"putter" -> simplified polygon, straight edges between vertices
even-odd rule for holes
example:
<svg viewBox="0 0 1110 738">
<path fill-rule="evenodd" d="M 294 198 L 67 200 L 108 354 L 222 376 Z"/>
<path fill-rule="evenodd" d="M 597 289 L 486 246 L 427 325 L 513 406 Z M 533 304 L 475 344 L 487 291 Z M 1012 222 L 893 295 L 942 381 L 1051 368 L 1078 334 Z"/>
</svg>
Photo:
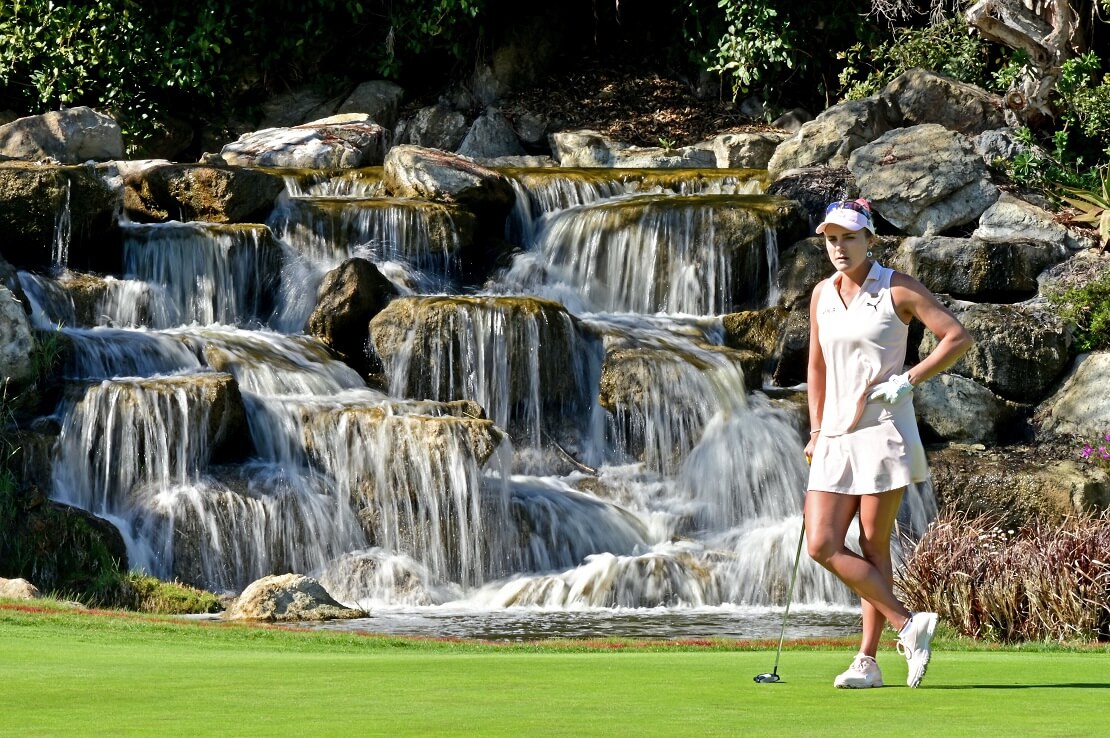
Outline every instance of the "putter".
<svg viewBox="0 0 1110 738">
<path fill-rule="evenodd" d="M 780 681 L 777 671 L 785 634 L 785 630 L 794 588 L 797 576 L 805 530 L 804 515 L 795 556 L 792 575 L 790 581 L 777 650 L 772 672 L 762 673 L 752 679 L 758 683 L 774 683 Z"/>
</svg>

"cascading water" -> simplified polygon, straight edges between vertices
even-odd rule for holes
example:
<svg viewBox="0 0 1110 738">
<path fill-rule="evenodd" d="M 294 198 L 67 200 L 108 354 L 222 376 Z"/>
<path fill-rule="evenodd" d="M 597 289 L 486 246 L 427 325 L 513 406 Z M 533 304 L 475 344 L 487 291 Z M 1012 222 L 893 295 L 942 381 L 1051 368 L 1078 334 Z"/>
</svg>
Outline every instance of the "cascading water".
<svg viewBox="0 0 1110 738">
<path fill-rule="evenodd" d="M 55 452 L 53 497 L 108 518 L 123 532 L 132 566 L 215 590 L 236 592 L 261 575 L 291 571 L 317 576 L 340 600 L 373 610 L 370 629 L 462 635 L 583 633 L 764 636 L 773 633 L 793 562 L 806 474 L 796 404 L 745 383 L 753 374 L 742 355 L 721 346 L 720 314 L 772 301 L 778 247 L 756 176 L 510 169 L 518 202 L 505 236 L 519 248 L 513 263 L 476 294 L 458 294 L 459 259 L 472 235 L 467 216 L 442 205 L 384 197 L 378 171 L 292 174 L 266 226 L 125 225 L 125 273 L 115 277 L 19 275 L 37 327 L 57 332 L 71 347 L 65 374 L 72 387 L 56 413 L 61 429 Z M 380 392 L 303 331 L 324 274 L 352 255 L 368 259 L 393 281 L 400 294 L 371 323 L 371 338 L 385 374 Z M 848 590 L 806 558 L 799 573 L 797 626 L 818 634 L 854 622 Z M 901 525 L 920 531 L 935 509 L 927 489 L 910 491 Z"/>
</svg>

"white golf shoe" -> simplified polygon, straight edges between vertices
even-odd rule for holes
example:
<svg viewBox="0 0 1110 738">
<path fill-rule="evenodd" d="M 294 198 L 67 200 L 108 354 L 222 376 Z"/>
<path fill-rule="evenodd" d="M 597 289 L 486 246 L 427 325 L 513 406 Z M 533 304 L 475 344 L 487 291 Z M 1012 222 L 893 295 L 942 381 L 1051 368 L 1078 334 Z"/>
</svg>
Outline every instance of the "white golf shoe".
<svg viewBox="0 0 1110 738">
<path fill-rule="evenodd" d="M 936 626 L 937 618 L 936 613 L 921 612 L 914 613 L 899 633 L 897 648 L 907 659 L 908 667 L 907 685 L 912 688 L 918 687 L 927 670 L 931 655 L 930 642 Z"/>
<path fill-rule="evenodd" d="M 847 670 L 839 675 L 834 680 L 834 686 L 838 688 L 855 689 L 879 687 L 883 686 L 882 672 L 873 657 L 861 653 L 856 655 L 854 660 Z"/>
</svg>

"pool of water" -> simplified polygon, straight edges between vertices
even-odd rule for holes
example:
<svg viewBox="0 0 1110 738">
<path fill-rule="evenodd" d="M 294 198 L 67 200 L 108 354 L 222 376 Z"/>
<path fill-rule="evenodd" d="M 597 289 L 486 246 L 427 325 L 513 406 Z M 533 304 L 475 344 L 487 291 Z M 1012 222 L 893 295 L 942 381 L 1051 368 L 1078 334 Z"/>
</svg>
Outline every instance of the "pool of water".
<svg viewBox="0 0 1110 738">
<path fill-rule="evenodd" d="M 546 610 L 527 608 L 484 610 L 444 607 L 431 608 L 384 608 L 374 610 L 369 617 L 357 619 L 291 623 L 287 625 L 308 629 L 406 636 L 459 638 L 517 642 L 549 639 L 632 638 L 679 640 L 714 638 L 748 640 L 778 639 L 782 625 L 782 609 L 728 607 L 689 609 L 625 609 Z M 786 639 L 824 638 L 846 636 L 859 631 L 859 610 L 801 607 L 790 610 L 786 631 Z"/>
</svg>

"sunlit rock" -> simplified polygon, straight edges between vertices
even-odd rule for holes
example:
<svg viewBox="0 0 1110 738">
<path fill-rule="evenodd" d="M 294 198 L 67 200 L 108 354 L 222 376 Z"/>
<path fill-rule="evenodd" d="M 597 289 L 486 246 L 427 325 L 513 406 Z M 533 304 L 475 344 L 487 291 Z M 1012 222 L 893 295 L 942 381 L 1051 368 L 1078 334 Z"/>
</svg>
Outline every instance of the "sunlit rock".
<svg viewBox="0 0 1110 738">
<path fill-rule="evenodd" d="M 1070 440 L 1078 451 L 1081 444 L 1088 443 L 1094 446 L 1110 446 L 1106 438 L 1110 431 L 1110 352 L 1095 352 L 1080 355 L 1072 365 L 1058 389 L 1038 407 L 1033 420 L 1041 437 L 1046 440 L 1056 437 Z"/>
<path fill-rule="evenodd" d="M 1004 101 L 1000 96 L 988 93 L 980 87 L 950 79 L 924 69 L 911 69 L 898 76 L 882 89 L 880 96 L 888 105 L 888 115 L 893 126 L 906 127 L 927 123 L 934 123 L 972 137 L 987 130 L 1005 126 Z"/>
<path fill-rule="evenodd" d="M 245 134 L 236 141 L 223 147 L 218 157 L 228 164 L 244 166 L 291 168 L 355 168 L 380 164 L 384 155 L 388 134 L 382 126 L 372 122 L 363 114 L 346 114 L 322 119 L 286 128 L 269 128 Z"/>
<path fill-rule="evenodd" d="M 989 449 L 954 445 L 947 448 L 928 451 L 929 462 L 937 498 L 943 506 L 974 516 L 986 514 L 997 518 L 1001 527 L 1010 528 L 1041 524 L 1055 525 L 1067 517 L 1106 508 L 1110 501 L 1110 473 L 1077 459 L 1062 460 L 1049 456 L 1035 447 L 998 447 Z"/>
<path fill-rule="evenodd" d="M 1017 428 L 1017 419 L 1024 408 L 1019 404 L 999 397 L 986 387 L 967 378 L 948 373 L 944 373 L 916 386 L 913 395 L 914 406 L 920 425 L 925 432 L 941 440 L 968 443 L 995 443 L 1013 436 Z"/>
<path fill-rule="evenodd" d="M 88 161 L 109 161 L 123 158 L 124 150 L 121 128 L 115 120 L 88 107 L 80 106 L 22 118 L 0 126 L 0 155 L 30 161 L 50 159 L 63 164 L 76 164 Z"/>
<path fill-rule="evenodd" d="M 10 579 L 0 578 L 0 598 L 7 599 L 26 600 L 42 598 L 42 595 L 38 588 L 25 579 L 21 578 L 16 578 Z"/>
<path fill-rule="evenodd" d="M 337 601 L 314 579 L 299 574 L 285 574 L 265 577 L 254 582 L 244 590 L 223 616 L 230 620 L 290 621 L 314 621 L 366 617 L 365 611 L 345 607 Z"/>
<path fill-rule="evenodd" d="M 888 265 L 913 276 L 934 292 L 948 294 L 961 299 L 985 302 L 1015 302 L 1033 297 L 1038 291 L 1037 276 L 1066 257 L 1064 247 L 1022 239 L 1008 242 L 988 242 L 975 238 L 932 237 L 909 237 L 903 241 L 894 260 Z"/>
<path fill-rule="evenodd" d="M 936 235 L 955 227 L 975 222 L 999 198 L 1000 190 L 991 181 L 990 172 L 968 137 L 937 124 L 924 124 L 890 131 L 853 151 L 848 161 L 849 168 L 856 178 L 861 193 L 884 219 L 902 231 L 912 235 Z"/>
<path fill-rule="evenodd" d="M 458 202 L 476 213 L 482 220 L 502 220 L 511 209 L 514 198 L 512 188 L 507 179 L 499 172 L 482 166 L 467 158 L 433 149 L 410 145 L 395 146 L 388 153 L 384 162 L 386 186 L 391 192 L 400 197 L 411 197 Z"/>
<path fill-rule="evenodd" d="M 849 157 L 854 150 L 871 142 L 890 129 L 886 103 L 876 97 L 857 100 L 852 100 L 832 106 L 804 125 L 792 136 L 778 145 L 767 166 L 772 177 L 778 179 L 786 170 L 816 166 L 842 167 L 848 164 Z"/>
<path fill-rule="evenodd" d="M 1035 205 L 1003 192 L 996 202 L 979 216 L 979 223 L 972 237 L 991 243 L 1034 243 L 1062 254 L 1055 261 L 1062 259 L 1067 253 L 1096 246 L 1093 236 L 1069 229 L 1057 221 L 1053 214 Z"/>
</svg>

